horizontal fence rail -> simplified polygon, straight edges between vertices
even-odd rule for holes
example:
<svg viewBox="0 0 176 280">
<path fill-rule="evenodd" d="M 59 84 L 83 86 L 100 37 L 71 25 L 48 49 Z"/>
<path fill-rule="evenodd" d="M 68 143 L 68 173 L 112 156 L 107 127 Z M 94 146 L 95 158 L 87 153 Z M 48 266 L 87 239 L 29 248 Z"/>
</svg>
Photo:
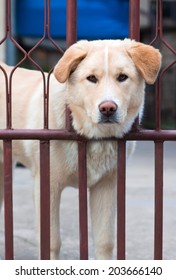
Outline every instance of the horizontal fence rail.
<svg viewBox="0 0 176 280">
<path fill-rule="evenodd" d="M 15 37 L 12 31 L 12 0 L 7 0 L 5 3 L 5 14 L 6 16 L 4 37 L 0 39 L 0 44 L 5 44 L 9 39 L 24 56 L 14 67 L 9 77 L 1 64 L 0 69 L 4 76 L 6 92 L 6 129 L 0 129 L 0 138 L 4 144 L 4 192 L 5 226 L 5 259 L 14 259 L 13 224 L 13 200 L 12 167 L 12 140 L 39 140 L 40 144 L 40 193 L 41 197 L 40 202 L 40 234 L 41 249 L 40 251 L 41 259 L 50 259 L 50 141 L 55 140 L 78 141 L 79 191 L 79 221 L 80 243 L 80 259 L 89 259 L 88 224 L 87 197 L 87 178 L 86 149 L 88 141 L 99 141 L 94 139 L 88 139 L 75 133 L 72 126 L 69 108 L 66 108 L 66 128 L 62 130 L 49 129 L 49 88 L 50 76 L 53 69 L 51 69 L 47 78 L 46 77 L 43 70 L 32 58 L 32 54 L 41 44 L 47 38 L 60 54 L 64 52 L 52 37 L 50 31 L 50 0 L 44 0 L 44 26 L 42 38 L 27 52 L 20 44 Z M 118 147 L 117 164 L 118 162 L 117 177 L 117 259 L 126 259 L 126 141 L 150 141 L 154 142 L 155 148 L 155 195 L 154 240 L 154 259 L 163 259 L 163 163 L 164 141 L 176 141 L 176 130 L 163 130 L 161 126 L 161 113 L 162 83 L 165 73 L 176 63 L 176 59 L 162 69 L 155 87 L 156 100 L 155 111 L 155 129 L 151 130 L 139 127 L 139 121 L 137 117 L 133 127 L 132 131 L 125 135 L 123 139 L 111 138 L 105 138 L 100 140 L 118 141 Z M 12 109 L 13 87 L 13 79 L 16 69 L 24 63 L 27 59 L 40 71 L 43 78 L 43 106 L 44 110 L 43 119 L 43 129 L 13 129 Z M 79 5 L 76 0 L 67 0 L 66 45 L 68 47 L 77 41 L 77 5 Z M 175 55 L 176 51 L 166 40 L 163 33 L 163 21 L 162 16 L 163 4 L 163 0 L 156 0 L 156 14 L 155 33 L 150 45 L 153 45 L 157 40 Z M 131 38 L 140 41 L 140 0 L 129 0 L 129 14 L 130 20 L 129 33 Z"/>
<path fill-rule="evenodd" d="M 47 130 L 39 129 L 25 129 L 27 130 L 20 129 L 8 130 L 4 129 L 6 130 L 0 130 L 0 139 L 20 140 L 24 139 L 43 140 L 61 140 L 90 141 L 94 141 L 94 139 L 89 139 L 89 140 L 83 136 L 76 134 L 73 132 L 65 130 L 59 130 L 51 129 Z M 136 132 L 131 132 L 127 134 L 123 137 L 124 140 L 133 141 L 133 140 L 140 141 L 156 141 L 154 140 L 163 141 L 175 141 L 176 139 L 176 131 L 174 130 L 154 130 L 140 129 Z M 102 138 L 101 141 L 105 141 L 109 140 L 116 141 L 119 139 L 115 138 L 111 137 L 112 138 Z"/>
</svg>

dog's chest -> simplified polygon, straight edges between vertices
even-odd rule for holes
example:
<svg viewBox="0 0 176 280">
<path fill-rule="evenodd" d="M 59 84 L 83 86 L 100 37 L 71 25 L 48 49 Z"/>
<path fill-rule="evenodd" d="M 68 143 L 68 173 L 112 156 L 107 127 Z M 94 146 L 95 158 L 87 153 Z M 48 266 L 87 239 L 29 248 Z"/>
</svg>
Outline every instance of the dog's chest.
<svg viewBox="0 0 176 280">
<path fill-rule="evenodd" d="M 111 172 L 116 168 L 117 162 L 117 143 L 115 142 L 101 141 L 103 142 L 98 142 L 90 143 L 90 147 L 88 144 L 87 158 L 88 186 L 91 186 L 95 184 L 110 172 Z"/>
<path fill-rule="evenodd" d="M 115 169 L 117 165 L 117 142 L 103 141 L 91 141 L 87 143 L 87 181 L 88 187 L 90 187 L 94 185 L 100 181 L 103 177 L 107 175 Z M 78 173 L 78 164 L 76 163 L 77 159 L 75 157 L 75 161 L 71 162 L 72 167 L 70 166 L 73 172 L 71 177 L 74 178 L 74 185 L 77 185 Z M 73 153 L 72 155 L 72 160 L 73 158 Z"/>
</svg>

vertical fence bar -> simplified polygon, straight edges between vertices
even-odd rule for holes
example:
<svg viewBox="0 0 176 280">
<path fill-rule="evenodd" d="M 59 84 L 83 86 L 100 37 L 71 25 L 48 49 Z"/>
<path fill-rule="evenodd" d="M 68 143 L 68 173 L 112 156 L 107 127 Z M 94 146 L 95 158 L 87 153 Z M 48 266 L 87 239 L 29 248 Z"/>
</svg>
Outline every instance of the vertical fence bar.
<svg viewBox="0 0 176 280">
<path fill-rule="evenodd" d="M 136 41 L 140 41 L 140 0 L 130 0 L 129 5 L 129 32 L 130 38 L 136 40 Z M 138 116 L 135 120 L 135 121 L 132 128 L 133 131 L 138 131 L 139 124 L 139 120 Z"/>
<path fill-rule="evenodd" d="M 41 259 L 45 260 L 50 259 L 50 152 L 49 154 L 50 142 L 48 141 L 40 141 L 40 193 L 40 233 Z"/>
<path fill-rule="evenodd" d="M 67 0 L 66 17 L 66 44 L 67 48 L 77 41 L 77 0 Z M 71 113 L 68 107 L 66 107 L 66 129 L 69 131 L 73 131 L 73 129 L 71 119 Z"/>
<path fill-rule="evenodd" d="M 44 76 L 42 72 L 44 88 L 44 98 L 43 102 L 44 114 L 44 129 L 48 129 L 49 121 L 49 79 L 47 76 L 47 85 L 46 83 L 46 79 L 45 81 Z M 44 9 L 44 14 L 45 12 L 44 19 L 44 36 L 46 36 L 46 34 L 45 33 L 49 31 L 50 33 L 50 30 L 48 30 L 50 27 L 50 0 L 45 0 Z"/>
<path fill-rule="evenodd" d="M 117 259 L 121 260 L 125 259 L 125 251 L 126 243 L 125 245 L 126 230 L 125 225 L 126 217 L 126 142 L 123 140 L 118 140 L 118 153 L 117 164 L 118 162 L 117 173 Z"/>
<path fill-rule="evenodd" d="M 77 0 L 67 0 L 67 8 L 66 13 L 67 13 L 66 30 L 66 44 L 67 48 L 77 41 Z"/>
<path fill-rule="evenodd" d="M 155 145 L 155 220 L 154 247 L 154 259 L 160 260 L 162 258 L 163 230 L 163 142 L 157 142 L 156 140 Z"/>
<path fill-rule="evenodd" d="M 6 84 L 6 125 L 9 130 L 12 126 L 12 112 L 11 99 L 12 81 L 11 76 L 10 74 L 9 83 L 8 88 Z M 11 32 L 11 2 L 12 1 L 8 0 L 6 2 L 6 19 L 7 27 L 6 25 L 7 33 L 9 36 L 10 38 Z M 8 39 L 9 41 L 9 38 Z"/>
<path fill-rule="evenodd" d="M 161 100 L 162 88 L 162 84 L 161 75 L 157 81 L 156 80 L 155 89 L 156 96 L 155 113 L 155 122 L 156 130 L 160 130 L 161 128 Z M 163 25 L 162 15 L 163 11 L 162 6 L 162 1 L 158 0 L 156 2 L 156 33 L 155 37 L 153 41 L 157 39 L 158 35 L 161 39 L 163 36 L 163 29 L 162 25 Z"/>
<path fill-rule="evenodd" d="M 161 82 L 159 78 L 156 82 L 155 87 L 156 100 L 155 109 L 155 122 L 156 130 L 158 130 L 158 132 L 161 128 Z"/>
<path fill-rule="evenodd" d="M 130 24 L 129 28 L 130 38 L 139 41 L 140 39 L 140 0 L 130 0 L 129 5 L 130 3 L 129 10 L 129 14 Z"/>
<path fill-rule="evenodd" d="M 50 140 L 46 141 L 40 141 L 40 247 L 41 245 L 40 251 L 41 259 L 46 260 L 50 259 Z M 49 76 L 47 79 L 47 85 L 45 78 L 43 71 L 42 71 L 44 90 L 43 104 L 44 110 L 44 129 L 48 129 L 49 117 Z M 44 15 L 45 13 L 44 20 L 44 38 L 46 35 L 46 31 L 50 26 L 50 0 L 45 0 L 44 7 Z"/>
<path fill-rule="evenodd" d="M 12 184 L 12 141 L 8 140 L 5 140 L 4 143 L 4 191 L 5 219 L 5 259 L 10 260 L 12 260 L 14 257 L 13 235 L 13 203 Z"/>
<path fill-rule="evenodd" d="M 83 260 L 87 260 L 88 258 L 88 227 L 87 208 L 87 166 L 86 147 L 86 143 L 84 142 L 78 142 L 78 158 L 79 178 L 79 217 L 80 237 L 80 259 Z"/>
<path fill-rule="evenodd" d="M 13 233 L 13 200 L 12 179 L 12 141 L 10 140 L 6 140 L 3 142 L 4 160 L 4 200 L 5 230 L 5 259 L 10 260 L 14 259 L 14 254 Z M 11 84 L 12 82 L 10 78 L 9 84 L 8 86 L 8 81 L 7 74 L 5 74 L 6 82 L 6 125 L 7 129 L 10 129 L 12 124 L 11 99 Z M 6 1 L 6 35 L 11 32 L 11 1 L 7 0 L 9 1 Z"/>
</svg>

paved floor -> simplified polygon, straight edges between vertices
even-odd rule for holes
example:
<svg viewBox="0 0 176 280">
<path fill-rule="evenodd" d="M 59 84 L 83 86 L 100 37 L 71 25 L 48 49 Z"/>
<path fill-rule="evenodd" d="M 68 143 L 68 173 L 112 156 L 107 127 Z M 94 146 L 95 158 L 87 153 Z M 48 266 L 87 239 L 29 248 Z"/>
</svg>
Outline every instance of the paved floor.
<svg viewBox="0 0 176 280">
<path fill-rule="evenodd" d="M 126 251 L 127 259 L 153 259 L 153 243 L 154 221 L 154 173 L 153 169 L 154 165 L 154 150 L 153 143 L 143 142 L 139 142 L 134 155 L 129 161 L 127 167 L 127 234 L 126 238 L 127 242 L 127 247 Z M 29 170 L 22 168 L 16 168 L 14 176 L 14 235 L 15 259 L 37 259 L 36 241 L 34 217 L 33 190 L 32 186 L 33 182 Z M 164 254 L 164 259 L 176 259 L 176 171 L 176 143 L 169 142 L 165 144 L 164 163 Z M 71 188 L 67 188 L 63 193 L 61 209 L 61 228 L 62 242 L 61 259 L 79 259 L 79 241 L 78 237 L 79 233 L 78 216 L 78 195 L 77 191 Z M 0 255 L 3 260 L 4 257 L 4 240 L 3 215 L 1 212 L 0 221 Z M 94 258 L 92 241 L 90 232 L 90 258 Z"/>
</svg>

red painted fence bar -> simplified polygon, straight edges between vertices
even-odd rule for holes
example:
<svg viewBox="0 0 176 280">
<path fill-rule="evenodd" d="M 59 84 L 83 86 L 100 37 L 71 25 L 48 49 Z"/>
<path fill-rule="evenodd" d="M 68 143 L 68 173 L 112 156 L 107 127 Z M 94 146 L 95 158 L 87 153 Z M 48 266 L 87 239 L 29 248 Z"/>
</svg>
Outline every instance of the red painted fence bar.
<svg viewBox="0 0 176 280">
<path fill-rule="evenodd" d="M 41 252 L 40 250 L 41 259 L 45 260 L 50 259 L 50 155 L 49 151 L 50 145 L 49 141 L 40 141 L 40 238 Z"/>
<path fill-rule="evenodd" d="M 87 176 L 86 147 L 86 143 L 80 139 L 78 143 L 78 175 L 79 181 L 78 179 L 79 185 L 79 223 L 80 245 L 80 259 L 83 260 L 88 259 L 88 228 L 87 205 Z M 67 7 L 66 36 L 66 44 L 68 48 L 70 46 L 77 41 L 77 0 L 67 0 Z M 70 110 L 66 107 L 66 128 L 68 131 L 72 131 L 75 136 L 73 129 L 71 121 L 71 114 Z"/>
<path fill-rule="evenodd" d="M 77 41 L 77 0 L 67 0 L 67 13 L 66 30 L 66 42 L 67 48 Z"/>
<path fill-rule="evenodd" d="M 78 142 L 78 166 L 79 188 L 79 223 L 80 243 L 80 260 L 84 260 L 88 259 L 88 226 L 87 207 L 87 166 L 86 147 L 86 143 L 84 142 Z"/>
<path fill-rule="evenodd" d="M 118 152 L 117 163 L 117 213 L 117 259 L 121 260 L 126 258 L 126 245 L 125 247 L 126 241 L 126 224 L 125 226 L 126 218 L 125 220 L 126 212 L 126 142 L 123 140 L 119 140 L 118 143 L 118 149 L 117 154 Z"/>
<path fill-rule="evenodd" d="M 163 245 L 163 142 L 161 142 L 155 141 L 155 226 L 154 245 L 154 259 L 162 259 Z"/>
<path fill-rule="evenodd" d="M 130 23 L 129 29 L 130 37 L 131 39 L 135 39 L 136 41 L 140 41 L 140 0 L 132 0 L 130 1 L 129 2 L 130 7 L 129 12 L 129 25 Z"/>
<path fill-rule="evenodd" d="M 66 4 L 66 13 L 67 17 L 66 22 L 66 44 L 67 48 L 77 41 L 77 0 L 67 0 Z M 71 121 L 71 113 L 68 107 L 66 109 L 66 129 L 69 131 L 73 131 L 73 129 Z"/>
<path fill-rule="evenodd" d="M 7 260 L 11 260 L 14 258 L 14 254 L 13 233 L 13 204 L 12 183 L 12 141 L 10 140 L 5 140 L 4 143 L 4 199 L 5 211 L 4 209 L 5 217 L 5 257 Z"/>
<path fill-rule="evenodd" d="M 133 0 L 129 1 L 129 34 L 130 38 L 136 40 L 136 41 L 140 41 L 140 0 Z M 139 121 L 138 117 L 137 117 L 133 125 L 132 130 L 137 132 L 138 130 L 139 125 Z"/>
</svg>

